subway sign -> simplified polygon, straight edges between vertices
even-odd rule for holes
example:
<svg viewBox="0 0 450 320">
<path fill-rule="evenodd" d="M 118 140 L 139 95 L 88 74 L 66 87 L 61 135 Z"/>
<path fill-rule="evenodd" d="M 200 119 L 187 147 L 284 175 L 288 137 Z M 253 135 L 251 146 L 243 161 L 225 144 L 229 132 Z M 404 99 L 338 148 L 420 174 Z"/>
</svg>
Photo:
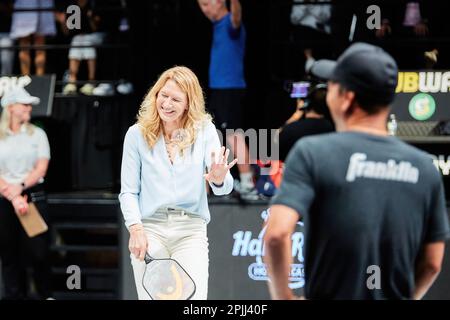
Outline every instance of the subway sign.
<svg viewBox="0 0 450 320">
<path fill-rule="evenodd" d="M 393 112 L 400 121 L 437 121 L 450 119 L 450 98 L 449 94 L 450 86 L 450 71 L 444 71 L 402 71 L 398 73 L 398 82 L 396 90 L 396 97 L 392 107 Z"/>
</svg>

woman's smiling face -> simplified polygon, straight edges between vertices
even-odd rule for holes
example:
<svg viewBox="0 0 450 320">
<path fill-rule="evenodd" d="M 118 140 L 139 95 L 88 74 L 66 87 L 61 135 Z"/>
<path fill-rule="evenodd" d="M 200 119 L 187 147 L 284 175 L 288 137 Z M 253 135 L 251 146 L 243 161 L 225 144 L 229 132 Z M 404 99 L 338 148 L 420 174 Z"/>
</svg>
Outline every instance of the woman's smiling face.
<svg viewBox="0 0 450 320">
<path fill-rule="evenodd" d="M 174 80 L 169 79 L 161 89 L 157 95 L 156 104 L 158 113 L 163 122 L 170 123 L 176 123 L 180 121 L 185 111 L 188 107 L 188 101 L 186 93 L 180 88 Z"/>
</svg>

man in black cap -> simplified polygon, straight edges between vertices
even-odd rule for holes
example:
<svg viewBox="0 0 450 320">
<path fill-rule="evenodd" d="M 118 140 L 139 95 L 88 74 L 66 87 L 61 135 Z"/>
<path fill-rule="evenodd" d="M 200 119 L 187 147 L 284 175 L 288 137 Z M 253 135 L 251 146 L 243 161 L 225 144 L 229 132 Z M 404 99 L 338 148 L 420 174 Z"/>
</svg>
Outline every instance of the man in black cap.
<svg viewBox="0 0 450 320">
<path fill-rule="evenodd" d="M 347 49 L 336 62 L 328 61 L 318 61 L 312 70 L 313 74 L 329 80 L 328 85 L 327 102 L 338 132 L 301 139 L 289 153 L 283 180 L 279 192 L 273 199 L 265 237 L 265 258 L 270 278 L 269 288 L 273 299 L 295 299 L 288 285 L 292 257 L 290 237 L 299 218 L 303 220 L 305 227 L 305 298 L 310 299 L 421 299 L 436 279 L 440 270 L 444 253 L 444 242 L 450 234 L 442 181 L 439 173 L 433 165 L 429 155 L 387 134 L 386 125 L 387 118 L 397 82 L 397 67 L 395 61 L 381 48 L 362 43 L 356 43 Z"/>
</svg>

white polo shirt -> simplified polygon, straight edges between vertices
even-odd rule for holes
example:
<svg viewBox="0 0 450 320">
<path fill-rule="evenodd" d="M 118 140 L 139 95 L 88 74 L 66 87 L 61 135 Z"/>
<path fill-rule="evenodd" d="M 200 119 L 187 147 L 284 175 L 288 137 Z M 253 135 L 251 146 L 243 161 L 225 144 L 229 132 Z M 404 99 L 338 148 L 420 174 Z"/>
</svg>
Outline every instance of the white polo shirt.
<svg viewBox="0 0 450 320">
<path fill-rule="evenodd" d="M 20 184 L 34 168 L 38 160 L 43 159 L 50 159 L 50 149 L 48 139 L 46 133 L 40 128 L 35 126 L 33 133 L 29 135 L 26 128 L 26 125 L 23 125 L 18 133 L 14 133 L 8 129 L 6 138 L 0 140 L 0 177 L 7 182 L 13 184 Z"/>
</svg>

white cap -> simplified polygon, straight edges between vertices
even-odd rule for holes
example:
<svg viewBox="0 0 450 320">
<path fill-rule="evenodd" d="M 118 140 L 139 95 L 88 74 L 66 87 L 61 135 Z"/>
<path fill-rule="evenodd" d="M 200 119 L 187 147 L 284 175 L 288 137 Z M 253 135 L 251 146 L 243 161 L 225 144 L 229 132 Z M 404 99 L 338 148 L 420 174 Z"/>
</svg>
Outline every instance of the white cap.
<svg viewBox="0 0 450 320">
<path fill-rule="evenodd" d="M 12 104 L 20 103 L 21 104 L 27 104 L 36 105 L 40 103 L 40 98 L 32 96 L 22 87 L 16 87 L 11 90 L 9 90 L 5 93 L 1 99 L 1 106 L 4 108 Z"/>
</svg>

